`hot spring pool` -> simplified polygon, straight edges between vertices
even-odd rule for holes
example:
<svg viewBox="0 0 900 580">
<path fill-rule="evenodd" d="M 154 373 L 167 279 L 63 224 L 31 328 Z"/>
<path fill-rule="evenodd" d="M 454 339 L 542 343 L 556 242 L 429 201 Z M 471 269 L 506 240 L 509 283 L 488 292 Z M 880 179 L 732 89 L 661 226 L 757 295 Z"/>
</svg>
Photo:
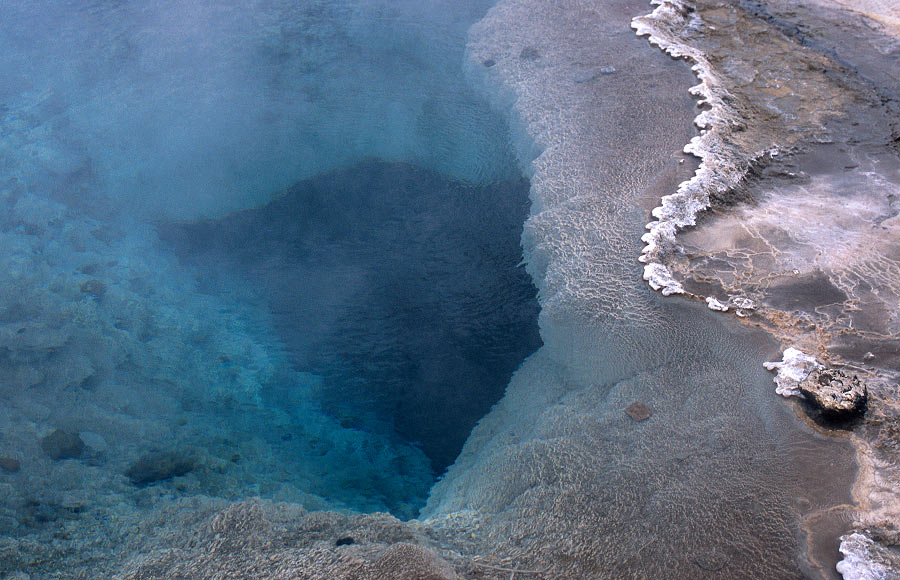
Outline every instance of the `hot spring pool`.
<svg viewBox="0 0 900 580">
<path fill-rule="evenodd" d="M 330 0 L 223 2 L 27 1 L 0 8 L 0 271 L 0 572 L 13 578 L 86 578 L 102 569 L 113 575 L 127 553 L 131 578 L 176 577 L 153 559 L 189 532 L 184 519 L 252 497 L 297 509 L 358 514 L 390 512 L 421 535 L 455 553 L 515 561 L 522 570 L 555 570 L 564 577 L 650 577 L 729 570 L 736 577 L 800 577 L 809 570 L 801 523 L 848 498 L 855 467 L 849 447 L 812 431 L 775 397 L 761 364 L 778 350 L 768 339 L 689 304 L 662 301 L 645 286 L 637 261 L 648 207 L 686 178 L 677 153 L 694 134 L 691 71 L 634 36 L 627 24 L 649 8 L 639 2 L 433 1 Z M 651 411 L 640 423 L 622 411 L 638 401 Z M 330 550 L 365 543 L 321 534 Z"/>
</svg>

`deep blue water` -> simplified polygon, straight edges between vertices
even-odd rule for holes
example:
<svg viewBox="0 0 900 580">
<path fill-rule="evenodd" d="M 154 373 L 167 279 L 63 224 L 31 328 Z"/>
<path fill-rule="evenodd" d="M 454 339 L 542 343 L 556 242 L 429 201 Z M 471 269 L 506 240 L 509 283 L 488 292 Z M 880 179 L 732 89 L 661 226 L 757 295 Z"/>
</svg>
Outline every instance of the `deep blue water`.
<svg viewBox="0 0 900 580">
<path fill-rule="evenodd" d="M 367 161 L 351 169 L 336 171 L 296 184 L 271 203 L 217 220 L 162 225 L 162 235 L 196 271 L 206 292 L 251 280 L 274 316 L 275 326 L 296 368 L 325 378 L 314 394 L 318 402 L 347 427 L 394 432 L 423 449 L 438 475 L 454 461 L 472 427 L 502 395 L 517 365 L 541 345 L 537 324 L 538 306 L 535 289 L 521 264 L 520 232 L 528 213 L 528 182 L 523 179 L 482 186 L 466 185 L 408 164 Z M 269 405 L 290 406 L 291 393 L 267 393 Z"/>
<path fill-rule="evenodd" d="M 535 290 L 523 269 L 520 236 L 530 203 L 505 123 L 465 78 L 462 67 L 468 30 L 493 3 L 487 0 L 421 2 L 410 0 L 291 0 L 211 1 L 29 0 L 0 4 L 0 267 L 0 457 L 18 461 L 17 472 L 0 471 L 0 534 L 44 533 L 66 517 L 68 505 L 133 512 L 154 505 L 159 496 L 269 497 L 317 509 L 337 507 L 415 516 L 436 476 L 452 463 L 471 428 L 500 396 L 515 368 L 539 346 Z M 177 457 L 189 471 L 137 483 L 128 475 L 148 457 Z M 81 438 L 85 449 L 78 457 L 52 458 L 41 443 L 58 429 Z"/>
</svg>

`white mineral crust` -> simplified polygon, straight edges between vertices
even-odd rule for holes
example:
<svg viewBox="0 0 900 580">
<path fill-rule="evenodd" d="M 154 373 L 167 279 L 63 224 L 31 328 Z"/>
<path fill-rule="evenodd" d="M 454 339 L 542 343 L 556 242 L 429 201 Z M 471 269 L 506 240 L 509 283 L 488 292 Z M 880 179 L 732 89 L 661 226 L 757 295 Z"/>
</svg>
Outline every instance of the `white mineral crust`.
<svg viewBox="0 0 900 580">
<path fill-rule="evenodd" d="M 776 393 L 785 397 L 794 396 L 800 396 L 799 384 L 814 370 L 823 366 L 812 356 L 805 354 L 799 350 L 791 347 L 785 350 L 781 362 L 773 361 L 764 363 L 764 367 L 768 370 L 778 372 L 773 381 L 777 384 Z"/>
</svg>

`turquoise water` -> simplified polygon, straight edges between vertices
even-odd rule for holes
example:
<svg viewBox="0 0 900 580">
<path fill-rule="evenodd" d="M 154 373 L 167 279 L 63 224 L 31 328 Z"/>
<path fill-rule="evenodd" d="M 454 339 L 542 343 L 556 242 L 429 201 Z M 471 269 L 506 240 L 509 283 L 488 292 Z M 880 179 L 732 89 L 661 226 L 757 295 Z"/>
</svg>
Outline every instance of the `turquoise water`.
<svg viewBox="0 0 900 580">
<path fill-rule="evenodd" d="M 470 89 L 461 72 L 467 29 L 488 8 L 488 2 L 258 2 L 22 2 L 0 6 L 0 262 L 0 433 L 0 534 L 40 536 L 89 513 L 123 514 L 181 494 L 234 498 L 257 496 L 298 502 L 309 508 L 349 508 L 414 517 L 437 476 L 453 461 L 474 423 L 499 399 L 515 367 L 538 347 L 536 292 L 522 266 L 519 239 L 528 208 L 528 184 L 520 178 L 504 123 Z"/>
<path fill-rule="evenodd" d="M 523 179 L 477 187 L 465 185 L 407 164 L 370 161 L 299 183 L 266 206 L 233 214 L 222 219 L 161 225 L 162 235 L 184 261 L 194 266 L 205 290 L 211 293 L 250 281 L 262 295 L 292 364 L 323 378 L 314 395 L 326 411 L 348 426 L 378 432 L 392 432 L 422 448 L 438 476 L 455 460 L 472 427 L 502 395 L 515 368 L 540 346 L 536 291 L 521 263 L 520 232 L 528 213 L 528 181 Z M 295 397 L 289 392 L 268 396 L 272 405 L 290 407 Z"/>
<path fill-rule="evenodd" d="M 97 183 L 83 197 L 110 196 L 133 211 L 191 217 L 253 206 L 298 180 L 369 157 L 412 162 L 457 178 L 487 182 L 512 175 L 501 122 L 474 96 L 460 73 L 467 29 L 490 4 L 481 1 L 420 3 L 415 2 L 258 0 L 253 2 L 28 2 L 4 4 L 0 35 L 4 48 L 0 71 L 4 81 L 0 97 L 7 110 L 7 144 L 32 147 L 30 184 L 56 176 L 90 175 Z M 73 197 L 72 182 L 63 187 Z"/>
</svg>

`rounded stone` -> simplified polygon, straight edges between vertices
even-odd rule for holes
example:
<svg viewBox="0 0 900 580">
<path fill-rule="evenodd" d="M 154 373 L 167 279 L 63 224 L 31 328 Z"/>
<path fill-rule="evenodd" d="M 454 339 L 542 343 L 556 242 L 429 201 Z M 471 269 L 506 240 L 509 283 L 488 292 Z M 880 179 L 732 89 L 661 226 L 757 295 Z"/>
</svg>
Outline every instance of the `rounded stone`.
<svg viewBox="0 0 900 580">
<path fill-rule="evenodd" d="M 6 472 L 11 473 L 17 473 L 20 469 L 21 466 L 19 461 L 11 457 L 0 457 L 0 469 Z"/>
<path fill-rule="evenodd" d="M 85 448 L 85 444 L 77 432 L 72 432 L 58 429 L 41 439 L 41 447 L 47 456 L 54 460 L 59 460 L 69 458 L 79 458 L 83 453 Z"/>
<path fill-rule="evenodd" d="M 800 391 L 811 404 L 818 409 L 826 416 L 833 419 L 845 419 L 860 415 L 865 412 L 867 403 L 867 388 L 857 375 L 848 373 L 840 369 L 828 368 L 814 369 L 799 385 Z"/>
</svg>

